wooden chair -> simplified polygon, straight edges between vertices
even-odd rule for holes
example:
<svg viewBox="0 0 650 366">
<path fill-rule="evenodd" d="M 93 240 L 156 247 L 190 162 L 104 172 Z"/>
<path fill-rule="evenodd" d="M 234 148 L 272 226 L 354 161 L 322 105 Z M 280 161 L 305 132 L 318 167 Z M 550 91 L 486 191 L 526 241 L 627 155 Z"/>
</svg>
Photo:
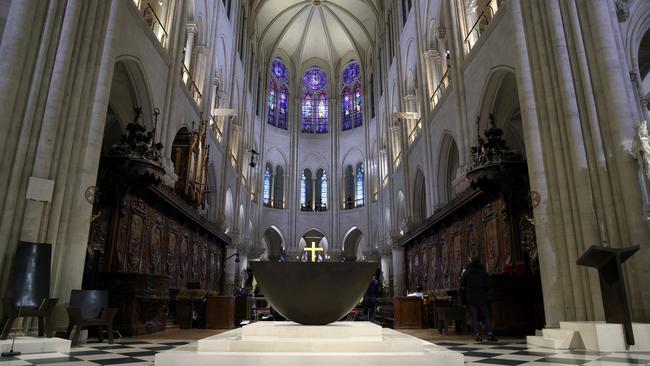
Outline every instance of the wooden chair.
<svg viewBox="0 0 650 366">
<path fill-rule="evenodd" d="M 85 328 L 94 327 L 98 327 L 98 338 L 99 342 L 103 341 L 102 327 L 107 329 L 109 343 L 113 343 L 113 322 L 118 310 L 117 308 L 108 308 L 108 295 L 107 291 L 99 290 L 71 290 L 70 305 L 67 309 L 69 320 L 69 324 L 66 333 L 66 337 L 72 340 L 72 346 L 77 345 L 79 340 L 80 331 Z M 74 327 L 74 333 L 72 338 L 69 337 Z"/>
<path fill-rule="evenodd" d="M 6 340 L 15 320 L 20 317 L 38 317 L 38 335 L 42 337 L 44 335 L 49 338 L 53 336 L 52 327 L 51 315 L 58 301 L 58 298 L 45 298 L 39 307 L 23 306 L 16 306 L 14 299 L 5 299 L 5 309 L 8 309 L 8 315 L 3 318 L 3 325 L 2 332 L 0 335 L 0 340 Z"/>
</svg>

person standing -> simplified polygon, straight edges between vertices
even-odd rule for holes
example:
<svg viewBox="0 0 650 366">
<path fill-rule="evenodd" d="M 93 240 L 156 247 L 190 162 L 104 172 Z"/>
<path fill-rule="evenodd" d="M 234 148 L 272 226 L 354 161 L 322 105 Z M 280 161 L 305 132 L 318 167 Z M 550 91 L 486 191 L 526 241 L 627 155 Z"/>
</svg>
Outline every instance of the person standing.
<svg viewBox="0 0 650 366">
<path fill-rule="evenodd" d="M 482 316 L 489 341 L 497 341 L 493 331 L 490 315 L 488 307 L 487 295 L 489 291 L 489 277 L 485 269 L 481 263 L 479 257 L 473 257 L 467 271 L 462 274 L 461 283 L 461 289 L 464 293 L 466 302 L 469 309 L 476 340 L 478 342 L 482 341 L 480 330 L 479 314 Z"/>
<path fill-rule="evenodd" d="M 364 318 L 369 321 L 373 322 L 375 319 L 375 314 L 377 306 L 377 298 L 379 294 L 380 286 L 379 277 L 377 273 L 373 278 L 363 298 Z"/>
</svg>

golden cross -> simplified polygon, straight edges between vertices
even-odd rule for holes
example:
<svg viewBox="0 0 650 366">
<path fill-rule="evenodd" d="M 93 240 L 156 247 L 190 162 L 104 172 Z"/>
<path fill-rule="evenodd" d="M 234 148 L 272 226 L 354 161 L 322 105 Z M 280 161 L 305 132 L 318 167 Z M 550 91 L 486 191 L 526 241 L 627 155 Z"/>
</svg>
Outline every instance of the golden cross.
<svg viewBox="0 0 650 366">
<path fill-rule="evenodd" d="M 322 248 L 316 247 L 316 243 L 314 242 L 313 241 L 310 248 L 306 247 L 305 246 L 304 251 L 310 251 L 311 253 L 311 260 L 312 262 L 316 262 L 316 252 L 319 251 L 324 251 L 324 249 Z"/>
</svg>

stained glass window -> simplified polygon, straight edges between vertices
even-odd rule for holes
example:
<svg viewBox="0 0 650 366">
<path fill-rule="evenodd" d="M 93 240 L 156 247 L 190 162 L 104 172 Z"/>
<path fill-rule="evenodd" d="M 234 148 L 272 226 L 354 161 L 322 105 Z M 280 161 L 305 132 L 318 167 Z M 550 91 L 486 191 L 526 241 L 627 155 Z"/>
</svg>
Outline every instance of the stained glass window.
<svg viewBox="0 0 650 366">
<path fill-rule="evenodd" d="M 286 130 L 288 128 L 287 117 L 287 109 L 288 99 L 287 101 L 288 91 L 286 87 L 287 86 L 283 86 L 279 94 L 278 113 L 277 128 L 281 128 Z"/>
<path fill-rule="evenodd" d="M 357 82 L 355 86 L 354 99 L 354 127 L 358 127 L 362 125 L 362 102 L 361 87 L 360 82 Z"/>
<path fill-rule="evenodd" d="M 304 209 L 307 205 L 307 179 L 305 175 L 305 171 L 303 171 L 301 179 L 301 183 L 300 196 L 301 207 Z"/>
<path fill-rule="evenodd" d="M 365 201 L 364 192 L 364 181 L 365 175 L 363 163 L 361 163 L 357 166 L 356 179 L 356 195 L 355 200 L 356 206 L 363 206 Z"/>
<path fill-rule="evenodd" d="M 274 59 L 272 62 L 269 80 L 268 108 L 267 123 L 282 129 L 287 129 L 288 125 L 287 121 L 289 93 L 288 91 L 289 77 L 287 69 L 284 63 L 279 59 Z"/>
<path fill-rule="evenodd" d="M 342 123 L 342 130 L 348 130 L 353 127 L 352 120 L 353 109 L 352 108 L 352 99 L 349 87 L 345 87 L 343 90 L 343 102 L 342 106 L 343 110 Z"/>
<path fill-rule="evenodd" d="M 328 95 L 327 74 L 323 71 L 317 68 L 312 68 L 305 73 L 303 80 L 302 120 L 302 132 L 309 133 L 328 133 Z"/>
<path fill-rule="evenodd" d="M 327 175 L 325 171 L 322 171 L 321 179 L 321 183 L 320 202 L 319 202 L 321 205 L 320 210 L 326 211 L 325 210 L 327 209 L 328 195 L 328 184 Z"/>
<path fill-rule="evenodd" d="M 263 201 L 264 205 L 268 206 L 270 205 L 271 193 L 271 173 L 270 168 L 267 164 L 264 174 L 263 189 Z"/>
<path fill-rule="evenodd" d="M 348 130 L 362 125 L 363 123 L 362 101 L 361 78 L 360 66 L 356 61 L 352 61 L 344 68 L 342 78 L 342 130 Z"/>
</svg>

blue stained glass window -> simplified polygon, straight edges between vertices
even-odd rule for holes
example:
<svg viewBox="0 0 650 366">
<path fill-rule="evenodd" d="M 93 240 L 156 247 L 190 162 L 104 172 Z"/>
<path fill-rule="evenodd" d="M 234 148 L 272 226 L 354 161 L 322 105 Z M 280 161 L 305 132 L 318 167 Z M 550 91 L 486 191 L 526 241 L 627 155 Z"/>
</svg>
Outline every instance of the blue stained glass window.
<svg viewBox="0 0 650 366">
<path fill-rule="evenodd" d="M 355 196 L 356 206 L 363 206 L 365 201 L 364 192 L 364 182 L 365 176 L 364 167 L 362 163 L 357 166 L 356 179 L 356 189 Z"/>
<path fill-rule="evenodd" d="M 328 133 L 328 111 L 327 78 L 327 74 L 323 71 L 317 68 L 312 68 L 305 73 L 303 80 L 303 91 L 304 93 L 302 103 L 302 132 L 309 133 Z"/>
<path fill-rule="evenodd" d="M 354 82 L 359 79 L 360 75 L 360 68 L 359 64 L 355 62 L 351 62 L 351 63 L 347 65 L 343 72 L 343 83 L 348 84 L 350 84 Z"/>
<path fill-rule="evenodd" d="M 307 197 L 306 199 L 307 191 L 307 179 L 305 175 L 305 171 L 303 171 L 302 174 L 301 178 L 301 182 L 300 197 L 301 207 L 305 207 L 307 204 Z"/>
<path fill-rule="evenodd" d="M 303 80 L 305 85 L 306 86 L 313 90 L 317 90 L 322 88 L 326 86 L 327 82 L 327 74 L 321 70 L 316 68 L 312 68 L 306 72 Z"/>
<path fill-rule="evenodd" d="M 342 76 L 342 130 L 347 130 L 361 126 L 363 123 L 363 117 L 362 106 L 363 99 L 361 87 L 361 70 L 358 62 L 352 61 L 344 68 Z"/>
<path fill-rule="evenodd" d="M 323 208 L 327 207 L 328 197 L 328 184 L 327 175 L 325 171 L 322 172 L 321 183 L 321 190 L 320 194 L 321 194 L 320 200 L 322 205 L 323 205 Z"/>
<path fill-rule="evenodd" d="M 281 128 L 286 130 L 288 128 L 287 117 L 287 109 L 288 99 L 287 101 L 288 92 L 287 87 L 283 86 L 279 94 L 278 112 L 277 127 Z"/>
<path fill-rule="evenodd" d="M 343 91 L 343 96 L 342 107 L 343 111 L 342 120 L 342 130 L 348 130 L 353 127 L 352 120 L 353 111 L 352 104 L 352 98 L 349 87 L 345 87 Z"/>
<path fill-rule="evenodd" d="M 358 127 L 362 125 L 362 99 L 360 82 L 357 82 L 355 86 L 354 99 L 354 127 Z"/>
<path fill-rule="evenodd" d="M 271 193 L 271 173 L 270 168 L 267 164 L 264 174 L 263 189 L 263 201 L 264 205 L 270 205 Z"/>
<path fill-rule="evenodd" d="M 282 129 L 287 129 L 288 125 L 287 121 L 289 93 L 288 91 L 289 79 L 287 68 L 281 59 L 273 59 L 271 67 L 271 71 L 269 80 L 268 107 L 267 123 Z"/>
</svg>

